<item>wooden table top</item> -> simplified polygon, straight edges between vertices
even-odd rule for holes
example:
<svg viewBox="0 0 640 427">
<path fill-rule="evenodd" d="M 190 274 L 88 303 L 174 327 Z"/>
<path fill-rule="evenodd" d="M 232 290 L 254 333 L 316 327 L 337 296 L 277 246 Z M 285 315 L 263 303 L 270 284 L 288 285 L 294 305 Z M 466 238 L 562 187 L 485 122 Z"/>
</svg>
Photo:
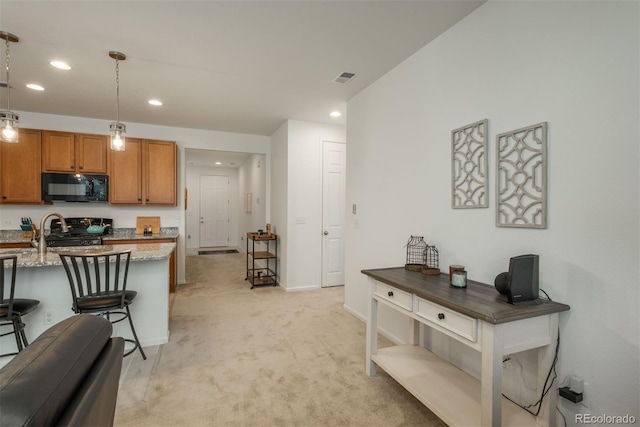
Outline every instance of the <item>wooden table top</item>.
<svg viewBox="0 0 640 427">
<path fill-rule="evenodd" d="M 494 324 L 498 324 L 570 310 L 568 305 L 543 299 L 541 304 L 530 306 L 516 306 L 508 303 L 507 296 L 499 293 L 493 286 L 479 282 L 467 280 L 467 288 L 458 288 L 450 285 L 448 274 L 429 275 L 407 270 L 403 266 L 394 268 L 386 268 L 361 270 L 362 273 L 379 281 L 416 295 L 422 298 L 471 317 L 479 319 Z"/>
</svg>

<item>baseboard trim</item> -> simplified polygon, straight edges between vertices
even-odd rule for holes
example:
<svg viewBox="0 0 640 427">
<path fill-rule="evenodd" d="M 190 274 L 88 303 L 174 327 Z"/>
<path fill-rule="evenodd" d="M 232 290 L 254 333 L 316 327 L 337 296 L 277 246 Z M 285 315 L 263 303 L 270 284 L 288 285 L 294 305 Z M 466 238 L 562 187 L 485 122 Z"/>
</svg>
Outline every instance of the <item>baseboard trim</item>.
<svg viewBox="0 0 640 427">
<path fill-rule="evenodd" d="M 343 309 L 358 319 L 364 323 L 366 323 L 367 318 L 363 316 L 358 312 L 353 309 L 349 306 L 345 304 L 343 304 Z"/>
<path fill-rule="evenodd" d="M 289 288 L 284 288 L 286 292 L 309 291 L 308 290 L 322 289 L 321 288 L 320 286 L 309 286 L 305 287 L 301 287 Z"/>
<path fill-rule="evenodd" d="M 390 333 L 385 329 L 379 326 L 378 329 L 378 333 L 389 340 L 396 345 L 400 345 L 407 344 L 406 342 L 395 335 Z M 367 319 L 358 312 L 353 309 L 349 306 L 343 303 L 343 309 L 361 321 L 366 324 Z"/>
</svg>

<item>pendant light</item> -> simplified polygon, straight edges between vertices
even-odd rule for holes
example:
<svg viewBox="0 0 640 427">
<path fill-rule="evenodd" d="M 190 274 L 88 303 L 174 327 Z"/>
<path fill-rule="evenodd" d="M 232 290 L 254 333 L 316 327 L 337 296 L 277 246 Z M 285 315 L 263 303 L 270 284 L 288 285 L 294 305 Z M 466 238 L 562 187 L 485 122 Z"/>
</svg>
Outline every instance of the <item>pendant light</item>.
<svg viewBox="0 0 640 427">
<path fill-rule="evenodd" d="M 7 110 L 0 110 L 0 141 L 10 143 L 17 143 L 19 140 L 19 119 L 18 115 L 10 111 L 10 42 L 18 42 L 19 38 L 11 33 L 5 32 L 0 32 L 0 38 L 4 39 L 6 43 L 6 77 L 7 99 Z"/>
<path fill-rule="evenodd" d="M 125 140 L 126 126 L 119 122 L 119 61 L 123 61 L 127 58 L 125 54 L 115 51 L 110 51 L 108 55 L 116 61 L 116 89 L 117 111 L 117 117 L 116 122 L 112 122 L 110 125 L 110 149 L 116 151 L 125 151 Z"/>
</svg>

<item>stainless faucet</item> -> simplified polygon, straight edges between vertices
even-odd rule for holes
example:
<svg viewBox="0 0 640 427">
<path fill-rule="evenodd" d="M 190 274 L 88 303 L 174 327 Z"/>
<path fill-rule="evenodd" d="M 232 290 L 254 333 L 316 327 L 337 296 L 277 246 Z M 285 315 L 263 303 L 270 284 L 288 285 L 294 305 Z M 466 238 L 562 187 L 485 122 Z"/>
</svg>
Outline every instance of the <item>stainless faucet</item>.
<svg viewBox="0 0 640 427">
<path fill-rule="evenodd" d="M 62 232 L 68 232 L 69 229 L 64 218 L 61 214 L 57 213 L 49 213 L 44 216 L 41 220 L 40 225 L 40 232 L 39 239 L 40 240 L 36 241 L 35 236 L 31 241 L 31 245 L 37 249 L 39 254 L 43 254 L 47 252 L 47 248 L 44 231 L 45 223 L 47 219 L 53 216 L 56 216 L 60 219 Z"/>
</svg>

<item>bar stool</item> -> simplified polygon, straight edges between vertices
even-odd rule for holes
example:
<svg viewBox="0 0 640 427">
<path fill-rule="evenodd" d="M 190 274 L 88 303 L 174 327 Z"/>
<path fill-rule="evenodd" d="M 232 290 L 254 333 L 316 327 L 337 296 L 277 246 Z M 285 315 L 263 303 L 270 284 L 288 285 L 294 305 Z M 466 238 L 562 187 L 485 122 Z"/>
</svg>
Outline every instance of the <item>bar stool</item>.
<svg viewBox="0 0 640 427">
<path fill-rule="evenodd" d="M 73 301 L 72 310 L 78 314 L 83 313 L 98 314 L 109 320 L 114 324 L 128 318 L 130 326 L 134 339 L 125 339 L 126 342 L 134 343 L 134 347 L 125 353 L 124 358 L 138 349 L 145 361 L 146 356 L 141 346 L 134 327 L 129 307 L 137 295 L 136 291 L 126 289 L 131 250 L 119 251 L 88 253 L 64 252 L 59 253 L 70 284 Z M 122 316 L 115 320 L 111 320 L 112 315 Z"/>
<path fill-rule="evenodd" d="M 1 354 L 0 357 L 16 355 L 29 345 L 24 329 L 25 325 L 22 321 L 22 316 L 36 309 L 39 304 L 39 300 L 27 299 L 15 299 L 15 289 L 17 265 L 17 255 L 5 255 L 0 257 L 0 295 L 2 298 L 0 305 L 0 326 L 13 326 L 11 331 L 0 334 L 0 337 L 14 334 L 17 346 L 17 352 Z M 10 276 L 9 285 L 7 285 L 5 276 Z M 9 275 L 5 271 L 10 269 Z M 8 291 L 8 296 L 5 292 Z"/>
</svg>

